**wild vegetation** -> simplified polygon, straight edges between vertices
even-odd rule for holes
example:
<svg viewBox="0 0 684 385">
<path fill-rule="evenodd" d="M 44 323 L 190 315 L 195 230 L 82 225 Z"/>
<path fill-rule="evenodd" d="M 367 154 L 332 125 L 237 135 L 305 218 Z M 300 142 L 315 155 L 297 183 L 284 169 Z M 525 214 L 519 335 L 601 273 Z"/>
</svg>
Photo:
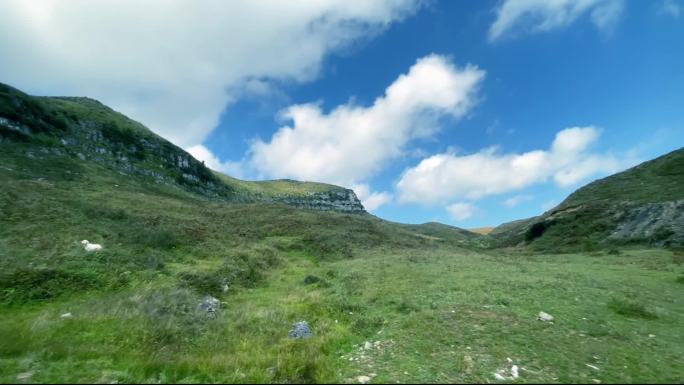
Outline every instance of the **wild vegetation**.
<svg viewBox="0 0 684 385">
<path fill-rule="evenodd" d="M 684 378 L 684 295 L 684 260 L 680 249 L 650 248 L 647 243 L 606 246 L 598 242 L 568 253 L 553 247 L 547 232 L 574 226 L 570 221 L 544 230 L 538 241 L 549 242 L 547 249 L 525 247 L 493 248 L 490 237 L 439 224 L 403 225 L 385 221 L 371 215 L 305 210 L 281 204 L 229 202 L 181 184 L 159 182 L 152 176 L 126 174 L 108 164 L 84 160 L 68 152 L 43 151 L 47 143 L 59 143 L 59 131 L 6 134 L 0 154 L 0 382 L 306 382 L 357 382 L 368 380 L 372 382 L 495 382 L 494 374 L 515 364 L 521 368 L 517 382 L 681 382 Z M 279 181 L 245 185 L 264 194 L 308 194 L 335 186 Z M 104 106 L 82 109 L 94 100 L 52 99 L 74 110 L 62 115 L 68 124 L 105 110 Z M 143 126 L 110 134 L 116 143 L 148 137 Z M 299 320 L 311 326 L 312 338 L 291 339 L 287 332 Z M 221 301 L 217 311 L 208 312 L 200 306 L 208 295 Z M 102 252 L 87 252 L 80 242 L 85 239 L 103 246 Z M 50 121 L 28 115 L 22 123 L 34 128 Z M 554 316 L 553 323 L 536 319 L 541 310 Z M 39 116 L 53 112 L 47 104 Z"/>
</svg>

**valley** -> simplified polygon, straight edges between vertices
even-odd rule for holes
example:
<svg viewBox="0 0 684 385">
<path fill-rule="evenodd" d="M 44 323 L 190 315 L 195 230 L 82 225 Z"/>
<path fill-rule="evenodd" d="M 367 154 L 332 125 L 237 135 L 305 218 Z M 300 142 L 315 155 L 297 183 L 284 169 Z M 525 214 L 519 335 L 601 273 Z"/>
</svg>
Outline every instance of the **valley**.
<svg viewBox="0 0 684 385">
<path fill-rule="evenodd" d="M 390 222 L 366 213 L 352 191 L 329 185 L 290 181 L 246 182 L 213 172 L 184 152 L 136 123 L 93 101 L 34 98 L 5 86 L 0 115 L 0 253 L 0 382 L 148 383 L 246 382 L 250 383 L 495 382 L 497 374 L 510 382 L 680 382 L 684 377 L 684 263 L 681 204 L 667 210 L 647 209 L 659 226 L 633 225 L 640 215 L 616 216 L 613 188 L 623 194 L 619 204 L 635 210 L 682 201 L 682 150 L 588 186 L 540 217 L 501 226 L 487 236 L 437 223 L 410 225 Z M 295 340 L 287 335 L 296 322 L 307 322 L 312 337 Z M 623 222 L 644 233 L 638 237 L 610 237 Z M 629 189 L 635 181 L 649 181 L 650 192 Z M 102 245 L 102 251 L 86 252 L 81 240 Z M 212 312 L 201 306 L 209 298 L 219 302 Z M 552 323 L 537 319 L 540 311 L 554 316 Z"/>
</svg>

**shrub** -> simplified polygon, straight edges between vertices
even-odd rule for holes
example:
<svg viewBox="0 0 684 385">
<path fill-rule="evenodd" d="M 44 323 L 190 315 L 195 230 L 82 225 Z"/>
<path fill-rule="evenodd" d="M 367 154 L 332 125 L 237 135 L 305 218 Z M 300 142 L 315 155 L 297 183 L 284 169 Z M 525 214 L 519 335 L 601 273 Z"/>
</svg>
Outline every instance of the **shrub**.
<svg viewBox="0 0 684 385">
<path fill-rule="evenodd" d="M 134 130 L 129 127 L 125 126 L 120 126 L 115 122 L 110 120 L 102 125 L 102 134 L 104 138 L 114 143 L 123 145 L 127 147 L 133 145 L 137 144 L 139 136 Z"/>
<path fill-rule="evenodd" d="M 307 275 L 304 280 L 304 284 L 306 285 L 310 285 L 318 283 L 322 281 L 322 279 L 321 278 L 314 275 Z"/>
<path fill-rule="evenodd" d="M 183 272 L 178 275 L 178 278 L 185 287 L 191 288 L 202 294 L 221 295 L 223 286 L 227 284 L 230 286 L 238 285 L 246 287 L 252 287 L 264 278 L 264 273 L 270 268 L 279 264 L 281 260 L 278 250 L 272 247 L 259 245 L 244 249 L 240 248 L 231 252 L 224 263 L 217 269 L 209 271 L 199 272 Z"/>
<path fill-rule="evenodd" d="M 150 292 L 138 297 L 134 297 L 131 304 L 137 312 L 144 317 L 144 339 L 145 345 L 158 351 L 163 347 L 169 347 L 191 344 L 206 328 L 206 323 L 212 318 L 199 308 L 200 298 L 189 291 L 184 289 L 165 289 Z"/>
<path fill-rule="evenodd" d="M 527 230 L 525 234 L 525 238 L 526 242 L 530 242 L 542 236 L 546 231 L 554 223 L 552 222 L 543 221 L 535 223 Z"/>
<path fill-rule="evenodd" d="M 314 275 L 307 275 L 304 280 L 303 283 L 306 285 L 316 285 L 320 287 L 330 287 L 330 285 L 326 280 Z"/>
<path fill-rule="evenodd" d="M 191 243 L 189 239 L 180 233 L 168 228 L 153 226 L 155 227 L 146 226 L 144 227 L 135 227 L 135 233 L 133 236 L 133 241 L 141 246 L 146 247 L 168 250 L 173 248 L 182 246 Z"/>
<path fill-rule="evenodd" d="M 637 302 L 613 298 L 608 305 L 615 313 L 628 317 L 635 318 L 654 319 L 658 318 L 656 314 L 648 310 L 647 310 L 645 306 Z"/>
<path fill-rule="evenodd" d="M 106 283 L 101 281 L 99 276 L 93 272 L 80 272 L 64 271 L 57 269 L 45 269 L 21 268 L 10 272 L 6 272 L 0 275 L 0 301 L 7 304 L 15 304 L 38 300 L 46 300 L 54 298 L 69 292 L 78 292 L 86 290 L 93 289 Z"/>
</svg>

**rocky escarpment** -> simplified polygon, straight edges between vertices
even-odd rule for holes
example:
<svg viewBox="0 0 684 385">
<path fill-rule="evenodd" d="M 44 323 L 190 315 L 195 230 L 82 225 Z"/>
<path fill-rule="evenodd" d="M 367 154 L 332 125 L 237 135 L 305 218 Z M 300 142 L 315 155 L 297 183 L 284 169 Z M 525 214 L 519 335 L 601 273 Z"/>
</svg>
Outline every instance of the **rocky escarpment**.
<svg viewBox="0 0 684 385">
<path fill-rule="evenodd" d="M 662 245 L 666 243 L 680 245 L 684 244 L 684 200 L 676 201 L 652 203 L 632 207 L 628 207 L 616 213 L 616 221 L 617 225 L 610 235 L 608 239 L 621 241 L 650 240 L 652 244 Z"/>
<path fill-rule="evenodd" d="M 334 211 L 354 213 L 360 213 L 365 211 L 361 203 L 354 192 L 348 189 L 340 189 L 340 190 L 312 193 L 305 196 L 295 196 L 276 198 L 275 201 L 301 208 L 325 211 Z"/>
<path fill-rule="evenodd" d="M 253 203 L 259 202 L 282 203 L 305 209 L 354 213 L 363 213 L 365 210 L 353 191 L 334 186 L 327 186 L 322 192 L 320 186 L 312 191 L 301 189 L 295 193 L 279 192 L 255 193 L 244 186 L 250 182 L 227 183 L 185 151 L 153 133 L 142 125 L 92 99 L 66 97 L 54 98 L 32 97 L 10 87 L 0 84 L 0 143 L 8 141 L 27 144 L 25 154 L 28 158 L 49 157 L 72 157 L 104 166 L 122 174 L 147 178 L 154 183 L 169 185 L 213 198 L 230 202 Z"/>
<path fill-rule="evenodd" d="M 684 149 L 679 149 L 620 173 L 592 182 L 573 193 L 561 204 L 540 216 L 499 226 L 490 234 L 502 245 L 531 245 L 546 249 L 565 247 L 569 249 L 580 247 L 591 248 L 599 244 L 625 244 L 636 243 L 657 246 L 684 246 Z"/>
<path fill-rule="evenodd" d="M 511 246 L 518 245 L 541 245 L 545 248 L 552 244 L 556 246 L 566 246 L 570 249 L 595 244 L 612 244 L 616 245 L 637 243 L 655 246 L 684 246 L 684 200 L 663 202 L 637 203 L 628 201 L 596 204 L 586 204 L 578 206 L 557 208 L 537 217 L 503 224 L 490 234 L 503 245 Z"/>
</svg>

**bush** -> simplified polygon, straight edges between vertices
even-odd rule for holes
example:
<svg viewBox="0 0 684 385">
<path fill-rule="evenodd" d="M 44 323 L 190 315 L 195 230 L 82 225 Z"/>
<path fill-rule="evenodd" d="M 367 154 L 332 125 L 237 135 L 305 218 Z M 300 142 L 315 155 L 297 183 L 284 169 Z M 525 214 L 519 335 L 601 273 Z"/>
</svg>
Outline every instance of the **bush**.
<svg viewBox="0 0 684 385">
<path fill-rule="evenodd" d="M 310 285 L 318 283 L 322 281 L 322 279 L 321 278 L 314 275 L 307 275 L 304 280 L 304 284 L 306 285 Z"/>
<path fill-rule="evenodd" d="M 656 319 L 657 315 L 651 311 L 647 310 L 645 306 L 639 303 L 631 301 L 619 299 L 612 299 L 608 305 L 611 310 L 618 314 L 628 317 L 635 318 L 652 319 Z"/>
<path fill-rule="evenodd" d="M 199 272 L 183 272 L 178 275 L 180 282 L 186 287 L 193 289 L 201 294 L 221 295 L 224 285 L 234 286 L 238 285 L 246 287 L 252 287 L 263 279 L 266 271 L 280 263 L 281 259 L 278 250 L 272 247 L 258 245 L 245 249 L 239 249 L 235 250 L 227 257 L 225 262 L 218 269 L 209 271 Z"/>
<path fill-rule="evenodd" d="M 317 276 L 313 275 L 307 275 L 304 280 L 303 283 L 306 285 L 316 285 L 320 287 L 330 287 L 330 284 L 325 280 Z"/>
<path fill-rule="evenodd" d="M 45 269 L 21 268 L 11 272 L 7 272 L 0 275 L 0 301 L 6 304 L 16 304 L 39 300 L 48 300 L 70 292 L 78 292 L 93 289 L 107 283 L 101 282 L 97 274 L 90 272 L 78 272 L 64 271 L 57 269 Z"/>
<path fill-rule="evenodd" d="M 206 324 L 212 318 L 199 308 L 200 298 L 187 290 L 182 289 L 152 291 L 138 297 L 134 297 L 131 304 L 135 310 L 144 317 L 144 337 L 145 345 L 158 351 L 162 348 L 191 344 L 206 328 Z"/>
<path fill-rule="evenodd" d="M 542 236 L 554 222 L 549 222 L 543 221 L 535 223 L 526 231 L 525 235 L 525 239 L 528 243 Z"/>
<path fill-rule="evenodd" d="M 102 125 L 102 134 L 104 138 L 111 142 L 122 145 L 128 147 L 134 145 L 138 143 L 139 136 L 134 130 L 129 127 L 119 125 L 113 121 L 108 121 Z"/>
<path fill-rule="evenodd" d="M 135 233 L 133 236 L 133 242 L 145 247 L 167 250 L 189 244 L 190 240 L 182 234 L 179 233 L 169 228 L 159 227 L 152 227 L 147 226 L 143 227 L 135 227 Z"/>
</svg>

